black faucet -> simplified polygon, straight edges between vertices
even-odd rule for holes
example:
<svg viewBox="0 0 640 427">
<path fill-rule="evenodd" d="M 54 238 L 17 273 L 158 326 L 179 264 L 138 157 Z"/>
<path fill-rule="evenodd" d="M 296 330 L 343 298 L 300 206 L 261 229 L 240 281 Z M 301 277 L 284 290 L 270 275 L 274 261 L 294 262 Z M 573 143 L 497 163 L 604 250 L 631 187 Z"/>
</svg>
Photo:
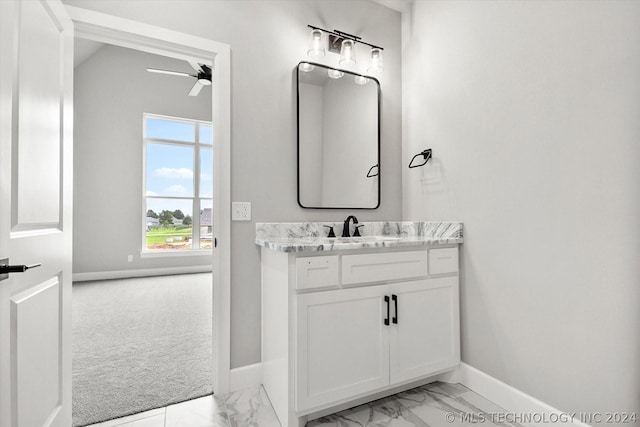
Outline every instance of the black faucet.
<svg viewBox="0 0 640 427">
<path fill-rule="evenodd" d="M 352 219 L 354 224 L 358 224 L 358 221 L 356 217 L 352 215 L 349 215 L 344 222 L 343 228 L 342 237 L 351 237 L 350 232 L 349 223 Z"/>
</svg>

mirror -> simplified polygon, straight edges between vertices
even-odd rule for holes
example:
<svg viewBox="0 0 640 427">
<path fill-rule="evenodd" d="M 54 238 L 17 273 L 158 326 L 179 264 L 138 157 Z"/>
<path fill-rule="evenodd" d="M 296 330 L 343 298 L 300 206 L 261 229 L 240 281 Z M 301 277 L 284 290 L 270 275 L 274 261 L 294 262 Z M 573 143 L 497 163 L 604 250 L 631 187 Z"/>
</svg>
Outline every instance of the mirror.
<svg viewBox="0 0 640 427">
<path fill-rule="evenodd" d="M 302 62 L 297 66 L 298 140 L 298 204 L 304 208 L 333 209 L 376 209 L 380 202 L 380 128 L 379 123 L 380 101 L 380 84 L 375 78 L 362 76 L 343 70 L 337 70 L 316 63 Z"/>
</svg>

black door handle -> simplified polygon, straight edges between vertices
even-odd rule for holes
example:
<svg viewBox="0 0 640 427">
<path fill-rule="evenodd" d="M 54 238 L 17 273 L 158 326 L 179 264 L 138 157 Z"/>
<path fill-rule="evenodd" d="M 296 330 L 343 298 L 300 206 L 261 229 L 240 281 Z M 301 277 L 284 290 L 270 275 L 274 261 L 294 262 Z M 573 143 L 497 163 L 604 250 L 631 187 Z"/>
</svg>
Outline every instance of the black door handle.
<svg viewBox="0 0 640 427">
<path fill-rule="evenodd" d="M 395 307 L 394 308 L 394 316 L 391 323 L 398 324 L 398 300 L 397 295 L 392 295 L 392 299 L 394 302 Z"/>
<path fill-rule="evenodd" d="M 25 272 L 29 269 L 40 267 L 41 265 L 39 262 L 38 264 L 26 265 L 0 265 L 0 274 L 15 273 L 20 273 Z"/>
<path fill-rule="evenodd" d="M 21 273 L 33 268 L 40 267 L 41 263 L 29 265 L 9 265 L 9 258 L 4 259 L 0 259 L 0 280 L 8 279 L 8 273 Z"/>
<path fill-rule="evenodd" d="M 386 315 L 386 319 L 384 319 L 384 325 L 389 325 L 390 306 L 390 301 L 389 296 L 385 295 L 384 298 L 385 303 L 386 301 L 386 309 L 387 311 Z"/>
</svg>

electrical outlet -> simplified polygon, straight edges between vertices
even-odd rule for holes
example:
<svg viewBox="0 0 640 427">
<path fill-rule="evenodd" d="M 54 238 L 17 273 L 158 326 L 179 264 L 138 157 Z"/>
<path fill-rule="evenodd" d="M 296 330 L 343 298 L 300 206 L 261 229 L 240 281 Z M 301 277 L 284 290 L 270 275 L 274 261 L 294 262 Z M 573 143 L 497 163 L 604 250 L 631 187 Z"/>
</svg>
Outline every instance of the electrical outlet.
<svg viewBox="0 0 640 427">
<path fill-rule="evenodd" d="M 133 255 L 128 255 L 127 260 L 129 262 L 133 262 Z"/>
<path fill-rule="evenodd" d="M 232 221 L 251 221 L 251 202 L 232 202 Z"/>
</svg>

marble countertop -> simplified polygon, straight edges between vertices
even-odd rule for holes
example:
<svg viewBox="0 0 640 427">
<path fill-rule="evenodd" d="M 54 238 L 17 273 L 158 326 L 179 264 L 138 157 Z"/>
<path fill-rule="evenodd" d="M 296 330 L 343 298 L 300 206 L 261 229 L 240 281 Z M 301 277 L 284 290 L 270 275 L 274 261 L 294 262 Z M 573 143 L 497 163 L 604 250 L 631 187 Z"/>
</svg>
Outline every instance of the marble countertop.
<svg viewBox="0 0 640 427">
<path fill-rule="evenodd" d="M 334 251 L 373 248 L 411 247 L 420 246 L 458 244 L 463 243 L 463 226 L 461 222 L 401 222 L 388 221 L 384 222 L 362 222 L 357 225 L 364 225 L 360 230 L 362 237 L 339 238 L 327 238 L 328 229 L 324 225 L 333 226 L 336 234 L 341 235 L 343 223 L 317 222 L 289 223 L 256 223 L 256 245 L 282 252 Z"/>
</svg>

